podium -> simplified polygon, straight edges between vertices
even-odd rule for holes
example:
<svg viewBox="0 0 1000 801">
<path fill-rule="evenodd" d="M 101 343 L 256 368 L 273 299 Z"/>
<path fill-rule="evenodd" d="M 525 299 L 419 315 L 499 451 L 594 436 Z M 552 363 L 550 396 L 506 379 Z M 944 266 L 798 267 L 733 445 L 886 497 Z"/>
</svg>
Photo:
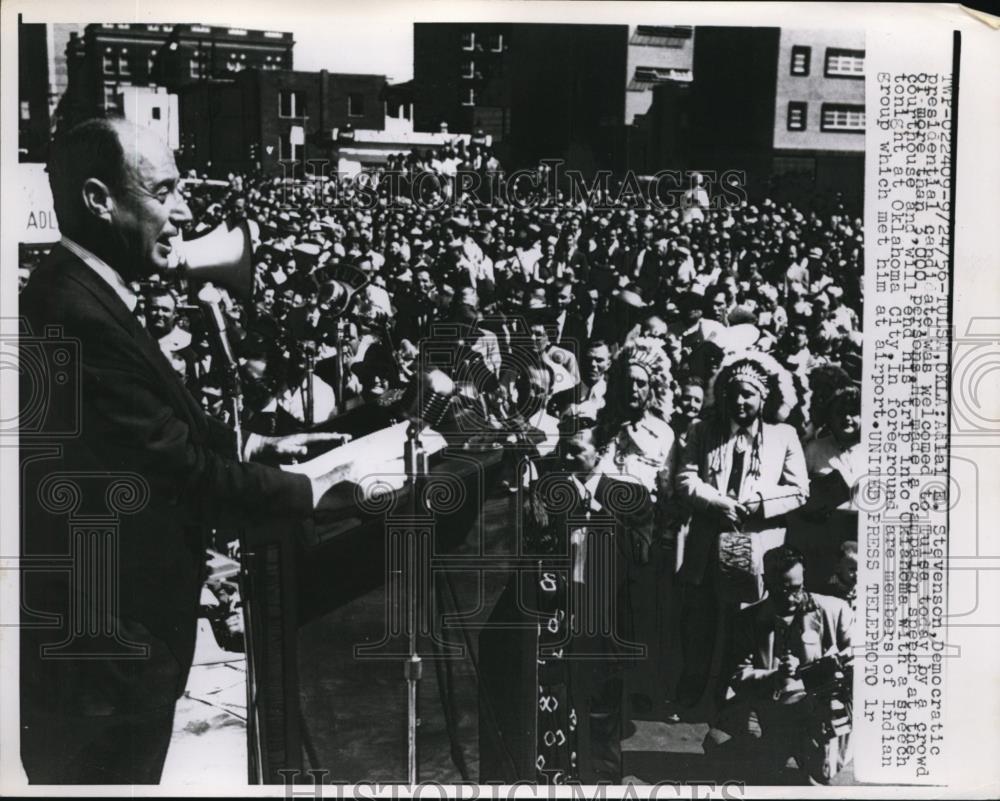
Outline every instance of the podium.
<svg viewBox="0 0 1000 801">
<path fill-rule="evenodd" d="M 302 770 L 304 741 L 299 696 L 302 689 L 297 629 L 387 583 L 387 552 L 396 514 L 409 506 L 410 489 L 402 467 L 402 437 L 406 426 L 393 426 L 321 455 L 304 469 L 338 467 L 344 478 L 323 497 L 314 520 L 297 526 L 295 530 L 257 529 L 254 538 L 267 544 L 258 546 L 253 571 L 258 612 L 254 639 L 258 660 L 265 783 L 285 783 L 281 771 Z M 452 551 L 464 541 L 484 501 L 483 493 L 496 479 L 502 451 L 451 448 L 430 432 L 429 491 L 446 486 L 454 489 L 461 502 L 446 504 L 430 502 L 431 559 Z"/>
</svg>

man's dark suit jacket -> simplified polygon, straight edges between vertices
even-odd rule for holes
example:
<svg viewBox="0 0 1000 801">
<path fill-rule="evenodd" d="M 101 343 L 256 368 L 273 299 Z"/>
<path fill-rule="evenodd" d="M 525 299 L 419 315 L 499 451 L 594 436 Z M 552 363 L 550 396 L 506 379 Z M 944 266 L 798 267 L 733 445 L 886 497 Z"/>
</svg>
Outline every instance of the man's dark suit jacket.
<svg viewBox="0 0 1000 801">
<path fill-rule="evenodd" d="M 404 293 L 396 297 L 394 301 L 396 312 L 394 323 L 394 340 L 397 344 L 404 338 L 415 344 L 430 335 L 432 325 L 437 318 L 436 310 L 431 299 L 412 293 Z"/>
<path fill-rule="evenodd" d="M 582 362 L 588 339 L 586 321 L 577 312 L 567 311 L 563 328 L 561 334 L 552 340 L 552 344 L 571 351 L 577 358 L 578 362 Z"/>
<path fill-rule="evenodd" d="M 42 557 L 39 571 L 24 569 L 21 592 L 28 612 L 22 612 L 22 715 L 119 715 L 171 705 L 183 691 L 193 656 L 205 544 L 209 527 L 311 514 L 312 502 L 309 480 L 302 476 L 237 461 L 234 432 L 203 414 L 155 343 L 108 284 L 67 249 L 58 245 L 32 276 L 20 297 L 20 312 L 35 337 L 51 326 L 61 327 L 61 338 L 78 341 L 78 364 L 80 384 L 73 391 L 74 404 L 54 404 L 37 433 L 26 431 L 22 407 L 22 557 Z M 46 568 L 46 557 L 70 554 L 70 525 L 88 515 L 107 515 L 115 503 L 107 488 L 121 474 L 130 475 L 132 485 L 146 488 L 148 499 L 138 511 L 117 514 L 117 569 L 108 569 L 107 584 L 117 601 L 113 610 L 86 591 L 81 605 L 84 616 L 100 614 L 99 627 L 115 631 L 113 637 L 80 639 L 64 650 L 65 659 L 41 657 L 40 648 L 67 640 L 72 624 L 67 600 L 74 583 L 69 573 Z M 75 509 L 45 497 L 46 479 L 63 472 L 80 490 Z M 106 655 L 137 652 L 133 645 L 148 650 L 144 658 L 120 659 Z M 53 628 L 36 626 L 44 613 L 59 616 Z M 80 646 L 94 652 L 88 660 L 72 654 Z M 50 448 L 48 453 L 32 448 L 35 444 Z M 107 530 L 108 524 L 97 521 L 93 525 Z"/>
</svg>

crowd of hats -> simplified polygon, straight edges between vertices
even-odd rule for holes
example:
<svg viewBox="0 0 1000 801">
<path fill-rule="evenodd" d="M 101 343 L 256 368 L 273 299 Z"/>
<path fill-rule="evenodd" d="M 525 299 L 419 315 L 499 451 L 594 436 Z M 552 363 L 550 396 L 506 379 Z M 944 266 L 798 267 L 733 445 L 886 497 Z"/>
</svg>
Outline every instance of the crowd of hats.
<svg viewBox="0 0 1000 801">
<path fill-rule="evenodd" d="M 534 205 L 512 202 L 503 189 L 507 177 L 490 153 L 451 149 L 395 156 L 386 166 L 399 180 L 369 182 L 366 187 L 332 178 L 291 184 L 277 177 L 231 175 L 228 189 L 188 186 L 196 231 L 206 231 L 232 217 L 249 217 L 261 226 L 261 243 L 255 258 L 257 294 L 267 305 L 245 310 L 244 327 L 257 330 L 252 341 L 281 342 L 284 352 L 296 349 L 295 334 L 289 323 L 298 310 L 317 310 L 321 319 L 339 285 L 329 276 L 342 263 L 357 267 L 388 296 L 393 308 L 372 308 L 363 292 L 348 314 L 351 319 L 383 317 L 393 332 L 401 321 L 392 316 L 399 296 L 422 295 L 435 301 L 435 317 L 471 323 L 497 313 L 552 320 L 556 313 L 551 288 L 568 283 L 573 287 L 572 309 L 585 317 L 597 308 L 615 320 L 610 345 L 621 345 L 630 330 L 652 317 L 667 323 L 671 337 L 680 340 L 689 321 L 700 314 L 716 325 L 702 330 L 717 340 L 722 354 L 747 346 L 771 353 L 796 376 L 800 396 L 808 392 L 809 376 L 818 367 L 836 367 L 840 383 L 860 382 L 863 239 L 862 222 L 840 198 L 812 191 L 793 202 L 762 197 L 735 202 L 714 196 L 697 208 L 649 206 L 628 195 L 615 198 L 614 186 L 592 206 L 561 190 Z M 446 180 L 457 164 L 481 172 L 481 191 L 462 195 Z M 688 345 L 666 342 L 677 381 L 684 378 Z M 469 267 L 470 247 L 492 267 L 478 279 Z M 406 195 L 421 175 L 440 179 L 418 197 Z M 642 252 L 648 254 L 643 277 L 636 268 Z M 423 271 L 430 276 L 429 288 L 417 280 Z M 462 291 L 474 286 L 473 303 Z M 526 262 L 543 266 L 526 271 Z"/>
</svg>

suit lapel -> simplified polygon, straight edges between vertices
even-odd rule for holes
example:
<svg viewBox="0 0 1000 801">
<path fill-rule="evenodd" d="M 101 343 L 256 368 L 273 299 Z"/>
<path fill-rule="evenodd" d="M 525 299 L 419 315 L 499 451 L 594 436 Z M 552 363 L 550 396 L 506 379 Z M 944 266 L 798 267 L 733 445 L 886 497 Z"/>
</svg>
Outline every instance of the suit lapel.
<svg viewBox="0 0 1000 801">
<path fill-rule="evenodd" d="M 94 297 L 122 327 L 170 392 L 177 407 L 187 410 L 187 416 L 192 420 L 199 420 L 202 412 L 184 386 L 155 341 L 106 282 L 78 259 L 75 255 L 64 249 L 66 259 L 58 258 L 61 263 L 59 268 L 65 275 Z"/>
</svg>

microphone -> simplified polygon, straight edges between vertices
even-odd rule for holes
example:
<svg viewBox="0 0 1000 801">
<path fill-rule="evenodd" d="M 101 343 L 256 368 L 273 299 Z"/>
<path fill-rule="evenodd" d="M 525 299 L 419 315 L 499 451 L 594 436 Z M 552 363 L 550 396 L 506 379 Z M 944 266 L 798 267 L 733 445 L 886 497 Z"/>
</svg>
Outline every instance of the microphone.
<svg viewBox="0 0 1000 801">
<path fill-rule="evenodd" d="M 415 424 L 421 427 L 437 428 L 443 423 L 455 393 L 455 384 L 449 376 L 439 369 L 432 369 L 426 372 L 421 373 L 417 389 L 417 393 L 411 406 L 408 415 Z"/>
<path fill-rule="evenodd" d="M 235 359 L 229 343 L 225 318 L 221 308 L 222 294 L 213 286 L 209 283 L 202 287 L 197 297 L 208 321 L 210 330 L 225 359 L 231 364 L 235 364 Z"/>
<path fill-rule="evenodd" d="M 232 351 L 227 333 L 226 322 L 220 304 L 223 295 L 211 284 L 206 284 L 199 292 L 197 297 L 206 317 L 211 338 L 216 349 L 221 358 L 226 391 L 231 407 L 231 424 L 236 435 L 237 450 L 236 461 L 243 461 L 243 436 L 240 417 L 243 401 L 243 393 L 236 360 Z"/>
</svg>

